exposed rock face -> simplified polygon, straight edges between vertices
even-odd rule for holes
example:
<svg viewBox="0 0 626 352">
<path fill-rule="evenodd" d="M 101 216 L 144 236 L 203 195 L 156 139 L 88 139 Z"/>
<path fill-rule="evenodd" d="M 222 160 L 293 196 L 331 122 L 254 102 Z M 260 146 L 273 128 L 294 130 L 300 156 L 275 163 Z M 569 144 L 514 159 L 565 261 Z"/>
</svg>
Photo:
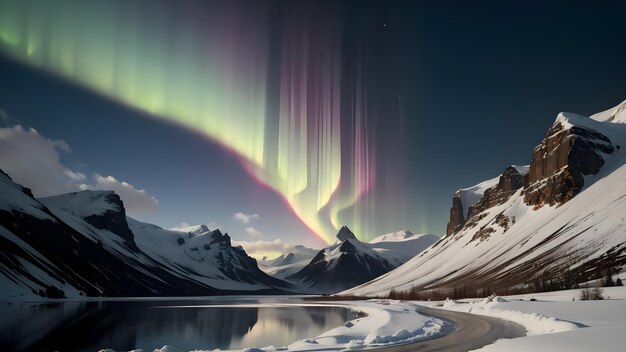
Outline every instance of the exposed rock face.
<svg viewBox="0 0 626 352">
<path fill-rule="evenodd" d="M 465 218 L 463 212 L 463 206 L 461 198 L 461 194 L 458 190 L 454 196 L 452 200 L 452 206 L 450 209 L 450 216 L 446 231 L 446 236 L 448 236 L 455 232 L 459 230 L 464 226 L 465 222 Z"/>
<path fill-rule="evenodd" d="M 209 245 L 212 245 L 218 243 L 225 243 L 226 247 L 231 247 L 231 240 L 228 234 L 222 234 L 220 230 L 218 229 L 217 229 L 212 232 L 211 232 L 210 236 L 212 240 Z"/>
<path fill-rule="evenodd" d="M 470 206 L 467 217 L 469 222 L 472 216 L 492 207 L 503 204 L 519 189 L 524 185 L 524 176 L 519 173 L 516 168 L 512 166 L 508 166 L 503 172 L 500 177 L 497 185 L 486 190 L 482 199 L 477 203 L 471 206 Z"/>
<path fill-rule="evenodd" d="M 352 239 L 355 240 L 356 238 L 355 236 L 350 229 L 346 226 L 342 226 L 338 233 L 336 237 L 341 241 L 344 241 L 348 239 Z"/>
<path fill-rule="evenodd" d="M 502 192 L 513 192 L 517 190 L 523 186 L 525 180 L 524 175 L 520 174 L 520 173 L 516 168 L 512 166 L 508 166 L 500 177 L 498 185 L 498 189 Z"/>
<path fill-rule="evenodd" d="M 483 197 L 477 203 L 470 206 L 466 215 L 463 214 L 463 207 L 461 195 L 458 190 L 453 199 L 453 204 L 450 211 L 450 220 L 447 227 L 447 235 L 451 235 L 466 226 L 474 226 L 481 218 L 481 213 L 490 208 L 504 203 L 518 190 L 524 186 L 526 176 L 525 172 L 521 173 L 515 166 L 508 166 L 499 177 L 498 183 L 494 186 L 487 189 L 484 193 Z M 488 229 L 481 229 L 483 233 L 490 233 Z M 485 237 L 481 235 L 477 237 Z"/>
<path fill-rule="evenodd" d="M 610 140 L 602 134 L 591 129 L 575 126 L 566 129 L 562 122 L 558 121 L 551 127 L 543 141 L 534 150 L 525 190 L 524 201 L 527 205 L 532 205 L 538 208 L 546 204 L 551 205 L 559 205 L 568 201 L 581 191 L 584 184 L 584 175 L 597 174 L 604 163 L 604 158 L 599 154 L 612 154 L 614 150 Z"/>
<path fill-rule="evenodd" d="M 505 203 L 518 189 L 523 188 L 524 204 L 538 208 L 544 205 L 559 205 L 568 201 L 581 191 L 584 184 L 584 176 L 598 173 L 604 163 L 603 155 L 612 154 L 615 149 L 608 137 L 589 127 L 596 123 L 587 118 L 573 114 L 561 113 L 540 144 L 534 149 L 531 163 L 527 171 L 523 168 L 511 166 L 507 167 L 500 176 L 496 185 L 486 189 L 480 200 L 468 208 L 465 214 L 462 194 L 458 190 L 453 199 L 447 231 L 447 237 L 465 228 L 470 228 L 474 226 L 486 216 L 486 210 Z M 472 239 L 486 239 L 493 231 L 492 225 L 487 224 L 479 229 Z M 501 227 L 506 231 L 511 225 L 505 215 L 502 214 L 494 224 Z"/>
<path fill-rule="evenodd" d="M 112 210 L 108 210 L 103 214 L 92 215 L 84 218 L 88 223 L 99 229 L 106 229 L 116 234 L 125 240 L 131 247 L 136 248 L 136 245 L 134 240 L 134 236 L 128 225 L 124 206 L 122 201 L 118 195 L 112 192 L 105 196 L 106 201 L 117 206 L 117 211 Z"/>
</svg>

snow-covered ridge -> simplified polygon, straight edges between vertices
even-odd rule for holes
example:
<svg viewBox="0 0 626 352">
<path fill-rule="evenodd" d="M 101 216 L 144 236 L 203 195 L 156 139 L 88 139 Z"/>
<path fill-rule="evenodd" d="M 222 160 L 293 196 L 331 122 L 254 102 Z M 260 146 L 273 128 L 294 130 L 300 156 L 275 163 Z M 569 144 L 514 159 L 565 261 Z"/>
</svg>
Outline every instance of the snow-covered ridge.
<svg viewBox="0 0 626 352">
<path fill-rule="evenodd" d="M 0 262 L 0 299 L 19 300 L 105 296 L 173 296 L 206 295 L 263 291 L 283 292 L 292 286 L 287 283 L 263 273 L 242 248 L 231 246 L 230 237 L 215 230 L 198 234 L 165 230 L 155 225 L 143 223 L 126 217 L 123 202 L 113 191 L 82 191 L 36 200 L 28 189 L 16 184 L 4 173 L 0 173 L 0 243 L 0 257 L 7 259 Z"/>
<path fill-rule="evenodd" d="M 393 233 L 382 235 L 366 243 L 367 246 L 375 251 L 386 259 L 391 263 L 397 266 L 401 265 L 420 253 L 440 239 L 438 236 L 430 234 L 414 234 L 407 230 L 403 230 Z"/>
<path fill-rule="evenodd" d="M 466 287 L 477 295 L 493 293 L 493 282 L 498 282 L 499 289 L 528 289 L 537 284 L 538 267 L 556 280 L 560 268 L 569 263 L 569 267 L 582 275 L 596 273 L 606 265 L 601 258 L 610 258 L 618 266 L 626 264 L 626 182 L 626 159 L 622 150 L 626 142 L 626 125 L 618 122 L 626 109 L 624 103 L 601 116 L 595 115 L 599 120 L 567 113 L 559 114 L 557 122 L 566 123 L 579 129 L 561 138 L 552 139 L 533 152 L 533 161 L 542 159 L 542 152 L 559 148 L 559 154 L 553 157 L 569 166 L 573 159 L 573 171 L 581 170 L 589 160 L 599 167 L 583 174 L 584 182 L 579 182 L 564 201 L 551 203 L 544 200 L 561 191 L 563 183 L 566 187 L 569 179 L 559 178 L 560 163 L 547 165 L 557 169 L 543 172 L 542 163 L 536 163 L 535 171 L 521 170 L 528 175 L 521 188 L 513 188 L 495 201 L 480 201 L 480 207 L 472 209 L 471 218 L 454 229 L 454 236 L 448 236 L 398 268 L 368 283 L 345 292 L 346 294 L 363 295 L 387 294 L 391 289 L 408 291 L 414 287 L 425 292 L 439 292 L 443 295 L 454 296 L 454 287 Z M 475 195 L 496 184 L 497 179 L 493 179 L 466 190 Z M 533 177 L 546 185 L 546 189 L 533 188 L 531 193 L 527 182 L 534 171 Z M 525 200 L 536 193 L 543 197 L 535 199 Z M 551 130 L 559 131 L 564 129 L 556 124 Z M 576 139 L 575 150 L 569 143 Z M 462 205 L 466 210 L 471 198 Z"/>
<path fill-rule="evenodd" d="M 101 215 L 109 211 L 117 212 L 121 210 L 119 204 L 113 201 L 112 198 L 116 193 L 112 191 L 97 191 L 86 190 L 82 191 L 42 198 L 38 199 L 47 206 L 65 211 L 82 218 L 92 215 Z"/>
<path fill-rule="evenodd" d="M 55 221 L 53 217 L 48 213 L 46 211 L 44 206 L 33 198 L 32 195 L 28 189 L 13 182 L 9 175 L 0 170 L 0 194 L 3 194 L 0 198 L 0 210 L 4 210 L 8 212 L 16 211 L 28 214 L 38 219 Z"/>
<path fill-rule="evenodd" d="M 477 204 L 483 196 L 486 190 L 498 184 L 499 178 L 500 176 L 487 180 L 473 186 L 466 188 L 461 189 L 457 191 L 460 195 L 461 203 L 463 207 L 463 216 L 466 218 L 468 214 L 470 206 Z"/>
<path fill-rule="evenodd" d="M 590 118 L 597 121 L 604 122 L 617 123 L 626 124 L 626 100 L 614 107 L 605 111 L 591 115 Z"/>
<path fill-rule="evenodd" d="M 417 238 L 422 235 L 417 235 L 407 230 L 403 230 L 395 232 L 386 234 L 377 237 L 369 241 L 370 244 L 382 242 L 392 242 L 405 241 Z"/>
<path fill-rule="evenodd" d="M 188 226 L 171 228 L 170 231 L 182 232 L 186 233 L 199 234 L 211 231 L 206 225 L 202 224 L 198 225 L 192 225 Z"/>
</svg>

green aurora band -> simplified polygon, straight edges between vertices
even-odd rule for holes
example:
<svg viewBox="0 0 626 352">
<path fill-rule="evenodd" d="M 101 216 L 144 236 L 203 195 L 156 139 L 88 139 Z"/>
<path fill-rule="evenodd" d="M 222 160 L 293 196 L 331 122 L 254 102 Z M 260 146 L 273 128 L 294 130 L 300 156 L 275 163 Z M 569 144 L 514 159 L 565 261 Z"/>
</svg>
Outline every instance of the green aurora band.
<svg viewBox="0 0 626 352">
<path fill-rule="evenodd" d="M 376 161 L 366 117 L 365 84 L 362 78 L 356 80 L 351 89 L 350 116 L 341 116 L 342 68 L 341 26 L 339 16 L 325 15 L 323 27 L 297 14 L 298 9 L 283 15 L 280 29 L 273 23 L 274 9 L 259 2 L 231 3 L 218 5 L 196 2 L 134 1 L 93 1 L 75 0 L 53 1 L 22 1 L 0 0 L 0 50 L 9 57 L 75 82 L 107 97 L 154 116 L 197 131 L 235 152 L 253 176 L 282 195 L 302 221 L 327 242 L 333 241 L 337 228 L 346 223 L 361 237 L 372 236 L 368 223 L 372 221 L 367 214 L 373 207 L 366 195 L 375 182 Z M 269 82 L 273 79 L 279 82 L 275 90 Z"/>
</svg>

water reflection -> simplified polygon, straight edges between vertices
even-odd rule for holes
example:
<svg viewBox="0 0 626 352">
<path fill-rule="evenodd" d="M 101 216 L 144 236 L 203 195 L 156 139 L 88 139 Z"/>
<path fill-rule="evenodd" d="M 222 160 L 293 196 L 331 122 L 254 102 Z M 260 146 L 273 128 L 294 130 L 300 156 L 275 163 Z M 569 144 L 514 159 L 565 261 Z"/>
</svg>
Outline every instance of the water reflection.
<svg viewBox="0 0 626 352">
<path fill-rule="evenodd" d="M 167 344 L 171 344 L 183 350 L 206 349 L 237 349 L 253 346 L 282 346 L 306 337 L 313 337 L 356 317 L 356 313 L 345 308 L 310 306 L 283 306 L 275 300 L 241 299 L 227 302 L 210 299 L 193 301 L 129 301 L 69 302 L 45 304 L 0 304 L 0 314 L 3 318 L 0 322 L 0 350 L 58 351 L 96 351 L 104 347 L 120 350 L 140 348 L 149 351 Z M 294 300 L 280 302 L 294 304 Z"/>
</svg>

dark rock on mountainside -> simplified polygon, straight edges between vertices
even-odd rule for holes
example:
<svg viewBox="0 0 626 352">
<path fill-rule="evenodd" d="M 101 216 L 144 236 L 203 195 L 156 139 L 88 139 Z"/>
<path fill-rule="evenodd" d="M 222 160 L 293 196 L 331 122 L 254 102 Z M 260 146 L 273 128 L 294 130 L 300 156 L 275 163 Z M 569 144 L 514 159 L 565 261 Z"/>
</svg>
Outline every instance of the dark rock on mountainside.
<svg viewBox="0 0 626 352">
<path fill-rule="evenodd" d="M 352 232 L 347 226 L 342 226 L 336 236 L 338 240 L 343 241 L 348 240 L 346 239 L 356 240 L 356 237 Z"/>
<path fill-rule="evenodd" d="M 453 203 L 450 212 L 450 219 L 447 228 L 446 237 L 460 230 L 466 226 L 473 226 L 481 219 L 481 215 L 485 210 L 504 203 L 518 190 L 523 187 L 526 177 L 526 172 L 520 173 L 518 167 L 508 166 L 500 176 L 497 184 L 485 190 L 481 199 L 475 204 L 470 205 L 466 215 L 463 214 L 463 203 L 461 192 L 458 190 L 453 198 Z M 483 229 L 483 233 L 487 233 L 492 232 L 487 229 Z"/>
<path fill-rule="evenodd" d="M 614 148 L 609 138 L 598 132 L 591 129 L 576 126 L 566 129 L 562 123 L 557 121 L 550 129 L 541 143 L 534 149 L 525 191 L 524 202 L 528 205 L 532 205 L 538 208 L 546 204 L 550 205 L 563 204 L 579 193 L 584 185 L 584 175 L 597 174 L 604 164 L 604 160 L 601 154 L 613 154 Z"/>
<path fill-rule="evenodd" d="M 612 154 L 615 149 L 609 138 L 591 128 L 576 125 L 577 122 L 585 124 L 578 115 L 561 113 L 542 141 L 533 151 L 532 160 L 527 173 L 522 174 L 517 167 L 508 166 L 501 175 L 497 184 L 485 190 L 479 201 L 468 207 L 467 214 L 463 214 L 463 199 L 461 191 L 456 191 L 450 213 L 450 218 L 447 228 L 447 236 L 466 228 L 471 228 L 484 218 L 486 210 L 505 203 L 516 191 L 523 188 L 524 204 L 539 208 L 544 205 L 560 205 L 571 199 L 580 192 L 584 185 L 584 176 L 598 173 L 604 163 L 603 155 Z M 506 231 L 514 219 L 508 219 L 504 214 L 500 214 L 496 222 L 477 228 L 473 239 L 484 239 L 494 232 L 494 226 L 500 226 Z"/>
<path fill-rule="evenodd" d="M 99 229 L 106 229 L 119 236 L 131 247 L 135 249 L 137 248 L 136 244 L 134 240 L 134 236 L 128 225 L 124 205 L 119 195 L 112 192 L 103 195 L 108 203 L 115 205 L 115 210 L 107 210 L 101 214 L 93 214 L 85 217 L 84 220 Z"/>
<path fill-rule="evenodd" d="M 521 174 L 514 166 L 508 166 L 499 177 L 498 184 L 486 190 L 482 198 L 475 204 L 469 207 L 466 224 L 470 225 L 474 223 L 482 212 L 495 206 L 503 204 L 519 189 L 524 185 L 525 176 Z"/>
<path fill-rule="evenodd" d="M 461 229 L 465 223 L 465 218 L 463 212 L 463 206 L 460 191 L 457 191 L 454 196 L 452 202 L 452 206 L 450 210 L 449 222 L 448 222 L 446 230 L 446 236 L 450 235 L 455 232 Z"/>
</svg>

